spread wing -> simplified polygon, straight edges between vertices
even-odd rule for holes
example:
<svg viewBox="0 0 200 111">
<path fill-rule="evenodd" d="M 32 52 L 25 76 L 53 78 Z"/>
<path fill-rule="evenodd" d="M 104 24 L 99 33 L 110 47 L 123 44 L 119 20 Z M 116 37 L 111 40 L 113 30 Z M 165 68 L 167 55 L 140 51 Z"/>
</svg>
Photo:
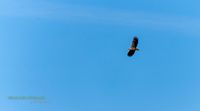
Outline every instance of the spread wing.
<svg viewBox="0 0 200 111">
<path fill-rule="evenodd" d="M 135 50 L 129 50 L 128 55 L 128 56 L 132 56 L 135 52 Z"/>
<path fill-rule="evenodd" d="M 135 38 L 133 39 L 131 47 L 134 48 L 136 48 L 138 44 L 138 38 L 137 37 L 133 37 Z"/>
</svg>

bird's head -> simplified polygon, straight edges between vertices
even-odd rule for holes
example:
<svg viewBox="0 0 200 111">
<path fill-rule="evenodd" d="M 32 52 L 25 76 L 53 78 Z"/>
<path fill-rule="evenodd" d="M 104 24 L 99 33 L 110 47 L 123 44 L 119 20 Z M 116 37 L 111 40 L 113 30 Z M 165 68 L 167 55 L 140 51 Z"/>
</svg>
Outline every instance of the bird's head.
<svg viewBox="0 0 200 111">
<path fill-rule="evenodd" d="M 139 49 L 137 48 L 130 48 L 127 50 L 132 50 L 139 51 Z"/>
</svg>

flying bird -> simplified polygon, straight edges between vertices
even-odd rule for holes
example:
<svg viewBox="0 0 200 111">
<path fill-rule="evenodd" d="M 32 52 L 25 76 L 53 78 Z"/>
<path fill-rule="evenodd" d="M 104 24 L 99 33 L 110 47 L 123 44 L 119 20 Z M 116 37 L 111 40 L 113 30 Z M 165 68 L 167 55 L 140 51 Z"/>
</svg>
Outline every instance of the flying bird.
<svg viewBox="0 0 200 111">
<path fill-rule="evenodd" d="M 127 55 L 130 57 L 134 55 L 135 51 L 136 51 L 140 50 L 137 48 L 138 42 L 138 37 L 136 35 L 133 39 L 131 47 L 130 46 L 129 51 Z"/>
</svg>

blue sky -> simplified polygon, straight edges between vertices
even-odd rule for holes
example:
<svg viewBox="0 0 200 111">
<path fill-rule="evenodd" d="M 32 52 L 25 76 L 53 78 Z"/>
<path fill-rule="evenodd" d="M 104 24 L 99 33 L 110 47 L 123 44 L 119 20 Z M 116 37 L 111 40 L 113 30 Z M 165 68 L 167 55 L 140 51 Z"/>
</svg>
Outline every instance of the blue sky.
<svg viewBox="0 0 200 111">
<path fill-rule="evenodd" d="M 137 0 L 110 1 L 104 0 L 99 1 L 91 0 L 36 0 L 32 1 L 24 0 L 2 0 L 0 3 L 0 68 L 0 99 L 0 110 L 9 111 L 36 111 L 60 111 L 64 110 L 69 111 L 164 111 L 200 111 L 200 95 L 200 68 L 200 53 L 199 48 L 200 34 L 199 30 L 200 26 L 199 1 L 195 0 L 185 1 L 187 0 L 170 0 L 166 1 L 152 0 L 153 1 Z M 10 96 L 44 96 L 47 103 L 43 103 L 37 102 L 31 104 L 32 100 L 11 100 L 7 98 Z M 127 51 L 135 34 L 139 37 L 139 51 L 132 57 L 127 57 Z"/>
</svg>

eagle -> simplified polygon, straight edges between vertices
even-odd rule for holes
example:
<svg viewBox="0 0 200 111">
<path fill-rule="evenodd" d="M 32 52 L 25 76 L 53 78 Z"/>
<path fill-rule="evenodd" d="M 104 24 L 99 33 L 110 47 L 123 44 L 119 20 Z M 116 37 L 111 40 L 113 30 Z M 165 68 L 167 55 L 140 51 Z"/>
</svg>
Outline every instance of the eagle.
<svg viewBox="0 0 200 111">
<path fill-rule="evenodd" d="M 127 50 L 129 50 L 127 55 L 130 57 L 134 55 L 135 51 L 136 51 L 140 50 L 137 48 L 138 42 L 138 37 L 136 36 L 134 36 L 131 47 Z"/>
</svg>

